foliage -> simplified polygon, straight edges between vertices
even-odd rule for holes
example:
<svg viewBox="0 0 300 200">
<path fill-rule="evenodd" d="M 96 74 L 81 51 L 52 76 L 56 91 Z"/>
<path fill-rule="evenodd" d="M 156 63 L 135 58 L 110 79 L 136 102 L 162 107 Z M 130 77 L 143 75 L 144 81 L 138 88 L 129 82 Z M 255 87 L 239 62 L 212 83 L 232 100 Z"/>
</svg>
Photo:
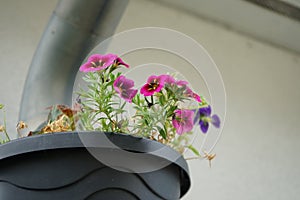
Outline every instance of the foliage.
<svg viewBox="0 0 300 200">
<path fill-rule="evenodd" d="M 123 62 L 117 55 L 111 54 L 104 55 L 96 54 L 90 57 L 87 62 L 80 67 L 80 71 L 85 72 L 83 79 L 87 84 L 87 89 L 81 89 L 78 93 L 80 106 L 78 127 L 82 130 L 96 130 L 129 134 L 149 138 L 170 146 L 182 153 L 188 148 L 198 156 L 199 152 L 191 145 L 189 139 L 193 129 L 194 125 L 199 126 L 203 133 L 207 132 L 208 124 L 211 123 L 216 127 L 220 127 L 220 121 L 217 115 L 211 117 L 210 113 L 202 112 L 202 109 L 212 109 L 204 99 L 197 94 L 188 86 L 188 82 L 184 80 L 178 80 L 170 74 L 155 75 L 151 75 L 140 89 L 134 88 L 134 81 L 127 78 L 117 70 L 123 65 L 128 68 L 130 66 Z M 128 116 L 128 106 L 134 110 L 133 116 Z M 207 129 L 203 129 L 204 125 Z"/>
<path fill-rule="evenodd" d="M 139 89 L 135 88 L 134 81 L 129 79 L 117 70 L 122 66 L 129 68 L 129 65 L 116 55 L 112 54 L 103 55 L 95 54 L 88 58 L 87 62 L 80 67 L 80 71 L 85 73 L 83 80 L 88 84 L 86 89 L 81 88 L 77 93 L 78 97 L 72 109 L 64 105 L 54 105 L 49 108 L 50 111 L 46 122 L 39 127 L 36 131 L 29 132 L 28 136 L 39 134 L 43 134 L 57 132 L 64 132 L 78 130 L 96 130 L 108 132 L 114 132 L 149 138 L 170 146 L 178 151 L 182 154 L 187 148 L 197 156 L 201 156 L 195 147 L 190 144 L 190 137 L 193 133 L 194 126 L 199 126 L 199 129 L 205 134 L 208 130 L 210 124 L 218 128 L 220 127 L 220 120 L 218 116 L 211 114 L 211 107 L 204 98 L 196 93 L 188 86 L 188 82 L 184 80 L 178 80 L 170 74 L 154 75 L 149 76 L 144 85 Z M 4 139 L 0 140 L 1 144 L 10 141 L 6 128 L 4 105 L 0 104 L 0 108 L 4 113 L 4 124 L 0 126 L 0 132 L 4 132 Z M 17 131 L 28 127 L 24 122 L 19 122 L 17 126 Z M 134 114 L 129 116 L 128 107 L 134 110 Z"/>
</svg>

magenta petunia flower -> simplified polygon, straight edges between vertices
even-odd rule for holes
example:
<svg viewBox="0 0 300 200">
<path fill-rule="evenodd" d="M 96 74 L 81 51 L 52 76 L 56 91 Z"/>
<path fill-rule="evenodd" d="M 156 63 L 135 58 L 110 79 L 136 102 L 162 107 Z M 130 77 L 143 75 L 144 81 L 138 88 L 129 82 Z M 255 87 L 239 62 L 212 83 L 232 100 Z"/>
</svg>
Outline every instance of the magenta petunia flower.
<svg viewBox="0 0 300 200">
<path fill-rule="evenodd" d="M 176 85 L 185 89 L 184 94 L 185 95 L 188 97 L 190 97 L 194 98 L 197 102 L 201 102 L 201 97 L 197 94 L 192 91 L 187 85 L 188 85 L 188 82 L 183 80 L 180 80 L 176 81 L 172 76 L 168 75 L 161 75 L 164 76 L 165 80 L 165 84 L 173 85 L 176 84 Z"/>
<path fill-rule="evenodd" d="M 193 97 L 196 101 L 200 103 L 201 102 L 202 102 L 201 98 L 198 94 L 194 93 L 193 92 Z"/>
<path fill-rule="evenodd" d="M 143 94 L 145 96 L 150 96 L 157 92 L 160 92 L 163 87 L 165 83 L 165 81 L 167 77 L 167 75 L 163 75 L 157 76 L 153 75 L 149 77 L 146 84 L 141 88 L 141 94 Z"/>
<path fill-rule="evenodd" d="M 87 62 L 83 64 L 80 68 L 80 71 L 85 72 L 93 72 L 105 69 L 106 68 L 113 64 L 118 57 L 117 55 L 111 54 L 102 55 L 100 54 L 94 54 L 89 57 Z"/>
<path fill-rule="evenodd" d="M 173 117 L 172 123 L 176 130 L 176 133 L 180 135 L 181 135 L 184 133 L 186 133 L 192 130 L 193 128 L 194 123 L 193 122 L 194 111 L 190 110 L 175 110 L 175 114 Z"/>
<path fill-rule="evenodd" d="M 187 97 L 191 97 L 195 99 L 197 102 L 201 102 L 202 101 L 200 96 L 192 91 L 187 85 L 183 85 L 184 88 L 185 86 L 185 92 L 184 93 Z"/>
<path fill-rule="evenodd" d="M 126 78 L 125 76 L 121 75 L 114 81 L 113 86 L 117 93 L 120 94 L 121 98 L 122 98 L 128 102 L 132 103 L 132 99 L 136 94 L 138 90 L 134 89 L 132 89 L 134 86 L 134 81 Z"/>
<path fill-rule="evenodd" d="M 161 75 L 164 76 L 165 80 L 165 83 L 168 84 L 172 85 L 175 84 L 178 86 L 184 86 L 188 84 L 188 82 L 183 80 L 180 80 L 176 81 L 173 76 L 169 75 Z"/>
<path fill-rule="evenodd" d="M 129 65 L 124 62 L 120 57 L 117 57 L 116 62 L 117 65 L 122 65 L 126 67 L 127 68 L 129 68 Z"/>
<path fill-rule="evenodd" d="M 173 76 L 169 75 L 163 75 L 165 78 L 165 82 L 166 84 L 170 84 L 171 85 L 176 83 L 176 81 Z"/>
<path fill-rule="evenodd" d="M 176 84 L 179 86 L 184 86 L 188 84 L 188 82 L 183 80 L 180 80 L 176 81 Z"/>
</svg>

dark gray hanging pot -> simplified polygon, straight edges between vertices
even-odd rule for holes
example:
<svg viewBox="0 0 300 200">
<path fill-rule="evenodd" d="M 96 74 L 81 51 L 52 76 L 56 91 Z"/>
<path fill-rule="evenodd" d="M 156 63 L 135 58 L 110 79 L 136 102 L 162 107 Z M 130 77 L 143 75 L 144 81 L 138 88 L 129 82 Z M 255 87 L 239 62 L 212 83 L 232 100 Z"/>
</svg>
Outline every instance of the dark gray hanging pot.
<svg viewBox="0 0 300 200">
<path fill-rule="evenodd" d="M 0 146 L 0 199 L 7 200 L 84 200 L 93 200 L 97 199 L 110 200 L 134 200 L 138 199 L 145 200 L 170 199 L 173 200 L 180 199 L 188 190 L 190 186 L 190 181 L 188 167 L 186 161 L 174 150 L 156 141 L 135 137 L 128 135 L 111 133 L 93 132 L 70 132 L 66 133 L 60 133 L 41 135 L 18 139 Z"/>
</svg>

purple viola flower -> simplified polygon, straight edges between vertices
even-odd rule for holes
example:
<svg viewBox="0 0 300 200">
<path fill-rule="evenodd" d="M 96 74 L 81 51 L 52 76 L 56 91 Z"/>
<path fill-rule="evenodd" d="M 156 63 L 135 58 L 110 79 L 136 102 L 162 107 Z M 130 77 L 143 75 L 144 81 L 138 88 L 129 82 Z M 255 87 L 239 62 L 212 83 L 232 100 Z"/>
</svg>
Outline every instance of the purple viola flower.
<svg viewBox="0 0 300 200">
<path fill-rule="evenodd" d="M 167 79 L 166 75 L 162 75 L 158 76 L 153 75 L 149 77 L 146 84 L 141 88 L 141 94 L 143 94 L 145 96 L 150 96 L 157 92 L 160 92 L 163 87 L 165 83 L 166 77 Z"/>
<path fill-rule="evenodd" d="M 108 67 L 113 64 L 118 57 L 117 55 L 111 54 L 102 55 L 100 54 L 94 54 L 89 57 L 86 63 L 85 63 L 81 66 L 80 67 L 80 71 L 85 72 L 93 72 L 102 70 Z"/>
<path fill-rule="evenodd" d="M 134 86 L 134 81 L 126 78 L 125 76 L 121 75 L 114 81 L 113 86 L 116 91 L 120 96 L 122 98 L 126 101 L 130 103 L 132 102 L 132 99 L 136 94 L 138 90 L 134 89 L 132 89 Z"/>
<path fill-rule="evenodd" d="M 193 121 L 194 111 L 190 110 L 175 110 L 175 113 L 173 117 L 172 123 L 176 130 L 176 133 L 180 135 L 181 135 L 190 131 L 193 129 Z"/>
<path fill-rule="evenodd" d="M 208 107 L 199 108 L 194 119 L 194 124 L 198 123 L 202 132 L 205 133 L 207 133 L 209 127 L 209 123 L 211 123 L 217 128 L 221 127 L 220 126 L 220 118 L 215 114 L 211 116 L 211 108 L 210 106 L 206 106 Z"/>
</svg>

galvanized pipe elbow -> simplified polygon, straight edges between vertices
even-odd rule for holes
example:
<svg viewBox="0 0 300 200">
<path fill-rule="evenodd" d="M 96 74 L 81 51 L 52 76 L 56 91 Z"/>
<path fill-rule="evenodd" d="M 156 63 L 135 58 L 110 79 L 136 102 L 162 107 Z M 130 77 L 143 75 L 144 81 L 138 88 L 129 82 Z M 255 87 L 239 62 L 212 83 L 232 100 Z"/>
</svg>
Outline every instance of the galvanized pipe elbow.
<svg viewBox="0 0 300 200">
<path fill-rule="evenodd" d="M 50 19 L 41 39 L 31 63 L 25 84 L 20 108 L 19 119 L 35 125 L 44 121 L 47 114 L 46 108 L 55 104 L 64 104 L 69 105 L 71 104 L 73 85 L 79 66 L 90 51 L 99 42 L 113 34 L 122 16 L 128 2 L 127 0 L 60 0 L 55 9 Z"/>
</svg>

